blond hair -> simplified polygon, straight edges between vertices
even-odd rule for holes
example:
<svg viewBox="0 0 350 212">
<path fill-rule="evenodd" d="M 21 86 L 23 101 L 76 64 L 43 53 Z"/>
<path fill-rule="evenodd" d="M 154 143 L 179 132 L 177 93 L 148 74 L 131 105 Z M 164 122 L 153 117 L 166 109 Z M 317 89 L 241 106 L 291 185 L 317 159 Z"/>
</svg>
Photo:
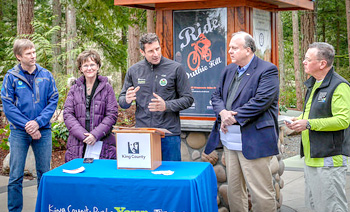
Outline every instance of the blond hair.
<svg viewBox="0 0 350 212">
<path fill-rule="evenodd" d="M 28 49 L 35 48 L 35 46 L 33 42 L 27 39 L 18 39 L 14 41 L 13 51 L 15 56 L 17 59 L 17 55 L 23 56 L 22 55 L 23 51 Z"/>
</svg>

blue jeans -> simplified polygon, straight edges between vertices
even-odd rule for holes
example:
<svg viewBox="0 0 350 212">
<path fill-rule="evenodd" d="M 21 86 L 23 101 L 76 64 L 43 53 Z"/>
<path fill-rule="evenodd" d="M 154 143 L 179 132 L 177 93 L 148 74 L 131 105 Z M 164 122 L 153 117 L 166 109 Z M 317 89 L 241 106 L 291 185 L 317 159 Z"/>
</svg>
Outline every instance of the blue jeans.
<svg viewBox="0 0 350 212">
<path fill-rule="evenodd" d="M 161 139 L 162 158 L 162 161 L 181 161 L 181 140 L 180 136 L 167 136 Z"/>
<path fill-rule="evenodd" d="M 52 151 L 52 144 L 51 129 L 40 129 L 41 137 L 39 140 L 33 140 L 29 134 L 22 130 L 11 130 L 9 138 L 10 146 L 10 171 L 8 189 L 8 208 L 10 212 L 16 211 L 22 211 L 23 205 L 22 185 L 26 158 L 29 146 L 31 145 L 34 153 L 36 163 L 37 179 L 38 188 L 42 174 L 50 170 L 50 163 Z"/>
</svg>

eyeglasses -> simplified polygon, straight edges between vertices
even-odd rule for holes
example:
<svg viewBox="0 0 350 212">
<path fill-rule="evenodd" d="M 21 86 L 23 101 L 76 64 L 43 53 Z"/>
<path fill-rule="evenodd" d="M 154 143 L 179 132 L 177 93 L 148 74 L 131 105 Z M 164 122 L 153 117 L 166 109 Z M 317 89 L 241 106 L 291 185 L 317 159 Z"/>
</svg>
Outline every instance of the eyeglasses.
<svg viewBox="0 0 350 212">
<path fill-rule="evenodd" d="M 306 59 L 305 57 L 303 61 L 305 61 L 309 63 L 313 61 L 319 61 L 323 59 L 311 59 L 306 57 Z"/>
<path fill-rule="evenodd" d="M 97 64 L 93 64 L 87 65 L 88 64 L 82 66 L 83 69 L 88 69 L 90 67 L 92 69 L 96 68 L 97 66 Z"/>
</svg>

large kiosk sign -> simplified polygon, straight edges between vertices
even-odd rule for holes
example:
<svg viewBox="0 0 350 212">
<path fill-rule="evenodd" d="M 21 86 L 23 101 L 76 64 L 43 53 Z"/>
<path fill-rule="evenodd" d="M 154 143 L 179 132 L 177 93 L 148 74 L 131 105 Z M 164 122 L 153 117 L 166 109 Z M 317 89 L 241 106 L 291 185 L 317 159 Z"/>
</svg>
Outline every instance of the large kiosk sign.
<svg viewBox="0 0 350 212">
<path fill-rule="evenodd" d="M 215 117 L 210 100 L 219 80 L 220 74 L 226 65 L 226 45 L 227 23 L 227 12 L 226 8 L 218 8 L 216 9 L 192 10 L 174 11 L 174 34 L 174 60 L 178 61 L 184 66 L 191 85 L 192 92 L 195 100 L 191 107 L 181 112 L 181 116 L 200 117 Z"/>
</svg>

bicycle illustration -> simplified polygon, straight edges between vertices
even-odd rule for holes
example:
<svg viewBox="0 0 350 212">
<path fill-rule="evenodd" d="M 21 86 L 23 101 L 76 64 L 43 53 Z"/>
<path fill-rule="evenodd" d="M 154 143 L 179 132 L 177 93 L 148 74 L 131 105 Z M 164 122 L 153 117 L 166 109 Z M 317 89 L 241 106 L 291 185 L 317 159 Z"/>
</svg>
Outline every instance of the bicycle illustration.
<svg viewBox="0 0 350 212">
<path fill-rule="evenodd" d="M 194 49 L 188 56 L 187 60 L 187 64 L 190 69 L 190 70 L 194 71 L 199 68 L 201 60 L 203 60 L 203 59 L 207 62 L 209 62 L 211 60 L 212 54 L 211 50 L 208 48 L 211 46 L 211 42 L 210 40 L 206 38 L 206 37 L 203 33 L 199 35 L 199 40 L 191 44 L 194 48 Z"/>
</svg>

